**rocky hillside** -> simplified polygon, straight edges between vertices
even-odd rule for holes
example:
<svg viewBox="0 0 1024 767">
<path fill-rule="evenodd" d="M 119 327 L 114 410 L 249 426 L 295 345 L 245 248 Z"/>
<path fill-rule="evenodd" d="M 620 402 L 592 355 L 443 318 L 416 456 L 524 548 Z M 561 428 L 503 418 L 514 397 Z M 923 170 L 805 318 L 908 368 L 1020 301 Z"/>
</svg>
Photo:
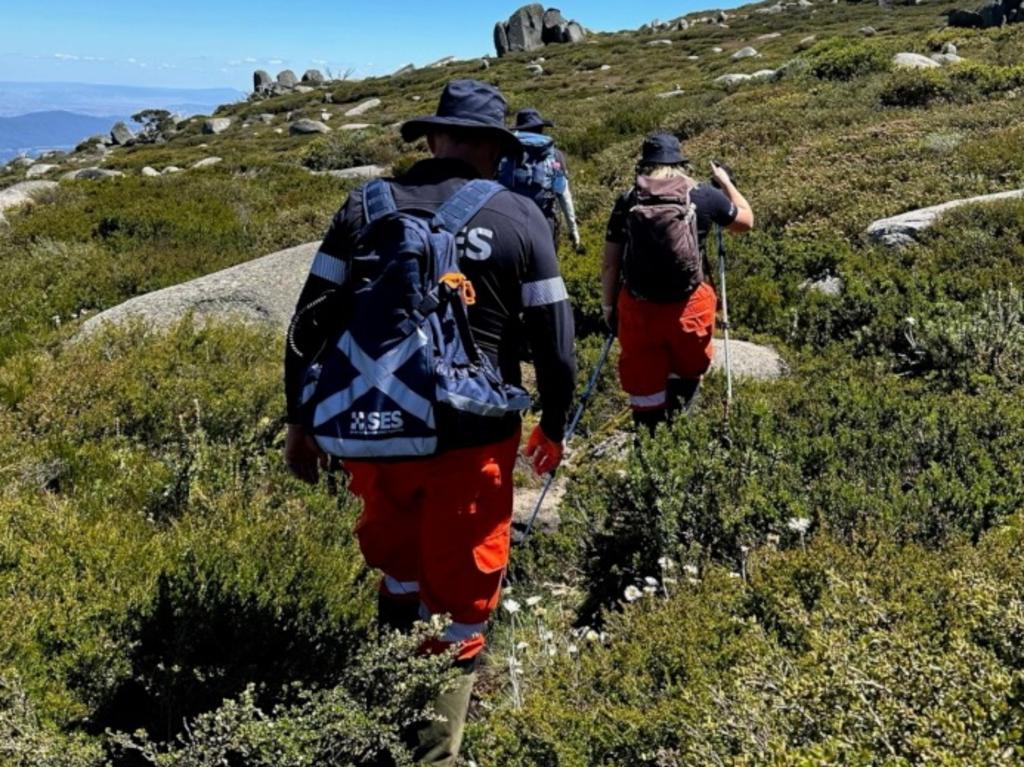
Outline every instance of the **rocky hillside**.
<svg viewBox="0 0 1024 767">
<path fill-rule="evenodd" d="M 291 480 L 281 464 L 280 324 L 314 245 L 347 192 L 369 175 L 408 168 L 426 149 L 401 143 L 396 125 L 432 109 L 446 79 L 477 76 L 500 84 L 515 109 L 533 105 L 552 118 L 569 162 L 587 252 L 560 255 L 578 319 L 580 370 L 588 371 L 600 349 L 598 268 L 607 215 L 618 191 L 627 187 L 642 136 L 659 127 L 679 134 L 700 177 L 714 158 L 729 163 L 757 212 L 757 232 L 728 240 L 731 324 L 765 375 L 742 378 L 727 422 L 722 375 L 711 375 L 696 415 L 634 448 L 613 369 L 605 371 L 542 534 L 516 552 L 464 753 L 476 765 L 1004 765 L 1024 761 L 1021 477 L 1024 465 L 1024 141 L 1024 28 L 1005 1 L 997 14 L 956 1 L 889 4 L 786 0 L 649 22 L 642 29 L 563 40 L 571 21 L 541 8 L 541 48 L 514 50 L 511 18 L 500 22 L 510 44 L 503 57 L 437 63 L 359 82 L 259 73 L 250 99 L 183 122 L 160 110 L 35 163 L 15 162 L 0 170 L 0 534 L 0 764 L 44 766 L 403 764 L 398 734 L 442 681 L 437 669 L 372 636 L 373 581 L 361 567 L 350 528 L 358 509 L 335 480 L 310 489 Z M 959 27 L 962 10 L 985 20 Z"/>
</svg>

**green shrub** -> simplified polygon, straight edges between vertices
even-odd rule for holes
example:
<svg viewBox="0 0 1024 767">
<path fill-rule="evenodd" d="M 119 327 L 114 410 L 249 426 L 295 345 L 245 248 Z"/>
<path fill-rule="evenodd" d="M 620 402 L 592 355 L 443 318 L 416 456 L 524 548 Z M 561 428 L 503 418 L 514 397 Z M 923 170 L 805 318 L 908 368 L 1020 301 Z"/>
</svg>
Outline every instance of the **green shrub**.
<svg viewBox="0 0 1024 767">
<path fill-rule="evenodd" d="M 368 165 L 376 165 L 387 166 L 396 161 L 405 148 L 405 144 L 393 130 L 367 132 L 365 136 L 361 131 L 343 131 L 332 133 L 317 139 L 308 146 L 303 159 L 303 164 L 311 170 L 320 171 L 349 168 Z"/>
<path fill-rule="evenodd" d="M 810 71 L 817 78 L 827 80 L 848 80 L 878 72 L 886 71 L 889 67 L 890 52 L 885 48 L 874 42 L 859 40 L 847 40 L 833 38 L 816 44 L 804 57 L 810 64 Z"/>
<path fill-rule="evenodd" d="M 884 106 L 905 107 L 923 107 L 937 100 L 951 100 L 956 92 L 946 72 L 936 69 L 915 69 L 897 72 L 892 75 L 880 94 L 880 101 Z"/>
</svg>

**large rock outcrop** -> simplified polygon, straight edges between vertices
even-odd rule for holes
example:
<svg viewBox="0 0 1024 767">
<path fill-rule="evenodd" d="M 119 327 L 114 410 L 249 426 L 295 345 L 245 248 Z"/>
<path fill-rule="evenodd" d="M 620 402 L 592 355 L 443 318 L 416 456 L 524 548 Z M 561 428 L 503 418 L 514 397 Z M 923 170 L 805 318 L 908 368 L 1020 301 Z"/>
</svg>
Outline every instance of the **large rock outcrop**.
<svg viewBox="0 0 1024 767">
<path fill-rule="evenodd" d="M 173 324 L 191 313 L 199 319 L 216 318 L 234 318 L 249 322 L 267 323 L 282 329 L 287 328 L 319 243 L 313 242 L 282 251 L 182 284 L 137 297 L 91 318 L 83 325 L 81 333 L 88 336 L 107 324 L 121 324 L 134 320 L 141 320 L 158 327 Z"/>
<path fill-rule="evenodd" d="M 512 52 L 533 51 L 550 44 L 579 43 L 586 37 L 586 31 L 580 23 L 566 20 L 558 8 L 545 9 L 542 4 L 530 4 L 517 9 L 507 21 L 497 23 L 494 32 L 494 42 L 497 55 L 500 57 Z"/>
<path fill-rule="evenodd" d="M 867 234 L 873 241 L 894 247 L 912 244 L 920 233 L 932 227 L 944 213 L 965 206 L 1020 199 L 1024 199 L 1024 189 L 957 200 L 938 205 L 911 211 L 895 216 L 873 222 L 867 229 Z"/>
<path fill-rule="evenodd" d="M 34 181 L 25 181 L 0 190 L 0 225 L 5 224 L 4 211 L 35 203 L 58 188 L 58 183 L 53 181 L 32 180 Z"/>
<path fill-rule="evenodd" d="M 988 3 L 976 10 L 953 10 L 947 12 L 948 23 L 951 27 L 984 29 L 1001 27 L 1005 24 L 1011 24 L 1024 22 L 1024 0 L 998 0 Z"/>
</svg>

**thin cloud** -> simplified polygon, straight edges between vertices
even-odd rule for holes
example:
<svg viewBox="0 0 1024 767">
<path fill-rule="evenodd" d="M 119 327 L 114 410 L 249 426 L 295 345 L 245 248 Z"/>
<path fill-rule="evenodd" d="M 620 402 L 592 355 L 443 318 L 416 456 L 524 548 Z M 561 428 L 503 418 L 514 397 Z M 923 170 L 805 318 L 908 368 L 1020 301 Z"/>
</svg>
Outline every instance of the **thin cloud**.
<svg viewBox="0 0 1024 767">
<path fill-rule="evenodd" d="M 56 59 L 62 61 L 77 61 L 81 58 L 76 55 L 64 53 L 56 53 L 52 55 Z"/>
</svg>

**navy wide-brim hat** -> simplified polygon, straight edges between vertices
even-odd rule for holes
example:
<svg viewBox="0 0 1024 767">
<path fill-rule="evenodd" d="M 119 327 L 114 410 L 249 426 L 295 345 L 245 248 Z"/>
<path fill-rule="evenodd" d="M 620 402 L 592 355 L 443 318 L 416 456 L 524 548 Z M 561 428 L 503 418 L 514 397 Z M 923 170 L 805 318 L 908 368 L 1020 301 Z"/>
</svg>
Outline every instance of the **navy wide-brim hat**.
<svg viewBox="0 0 1024 767">
<path fill-rule="evenodd" d="M 544 128 L 554 127 L 554 122 L 544 119 L 539 112 L 539 111 L 533 108 L 527 108 L 517 112 L 516 119 L 515 130 L 526 131 L 534 130 Z"/>
<path fill-rule="evenodd" d="M 411 142 L 425 135 L 432 129 L 438 127 L 452 127 L 464 129 L 475 129 L 494 133 L 503 141 L 507 153 L 514 154 L 523 151 L 520 141 L 506 126 L 508 110 L 507 101 L 496 86 L 476 80 L 456 80 L 448 83 L 441 95 L 436 114 L 408 121 L 401 126 L 401 135 L 405 141 Z"/>
<path fill-rule="evenodd" d="M 670 165 L 681 165 L 688 164 L 689 160 L 683 155 L 681 144 L 675 136 L 665 133 L 656 133 L 647 137 L 643 143 L 641 162 L 645 164 Z"/>
</svg>

